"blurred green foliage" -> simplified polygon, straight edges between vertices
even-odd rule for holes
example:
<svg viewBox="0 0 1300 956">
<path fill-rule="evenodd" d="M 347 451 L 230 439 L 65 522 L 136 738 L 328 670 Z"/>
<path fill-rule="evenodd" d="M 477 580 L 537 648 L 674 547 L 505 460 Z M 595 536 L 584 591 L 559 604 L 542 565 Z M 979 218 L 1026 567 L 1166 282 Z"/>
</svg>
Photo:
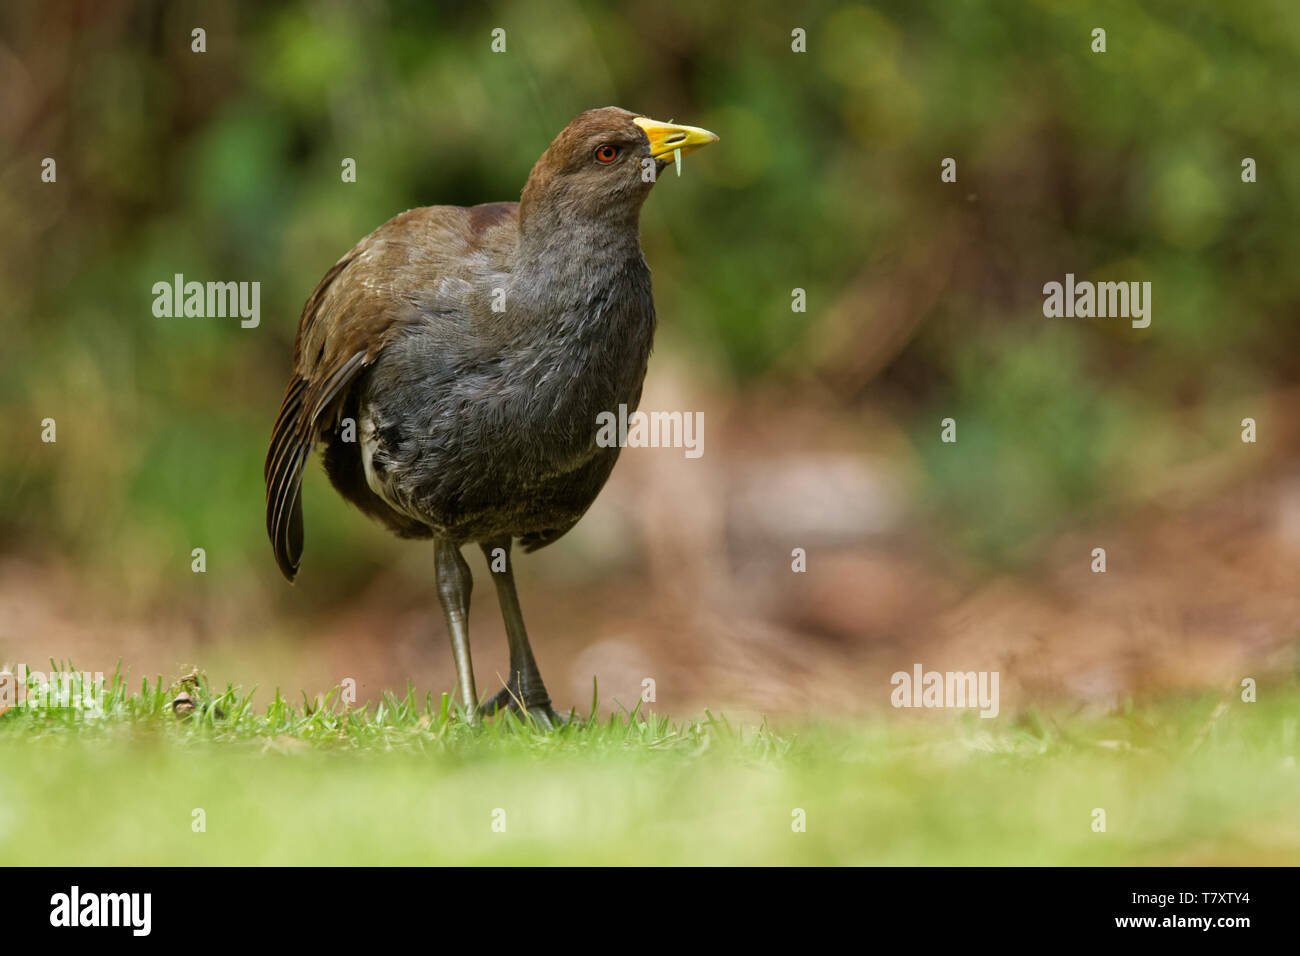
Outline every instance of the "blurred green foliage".
<svg viewBox="0 0 1300 956">
<path fill-rule="evenodd" d="M 667 350 L 688 351 L 693 368 L 743 395 L 756 386 L 831 397 L 833 413 L 850 419 L 868 402 L 892 407 L 921 450 L 928 502 L 948 517 L 960 547 L 990 559 L 1024 559 L 1039 530 L 1171 466 L 1237 440 L 1232 402 L 1294 379 L 1300 357 L 1296 131 L 1300 126 L 1300 6 L 1287 0 L 1191 5 L 1181 2 L 941 2 L 685 4 L 599 3 L 154 3 L 14 3 L 0 11 L 4 107 L 0 130 L 0 301 L 4 301 L 0 375 L 0 529 L 5 547 L 49 547 L 99 566 L 128 566 L 144 581 L 200 540 L 254 574 L 270 573 L 262 535 L 261 457 L 286 374 L 299 308 L 323 272 L 361 236 L 409 206 L 515 199 L 537 155 L 576 112 L 608 103 L 717 130 L 723 141 L 655 190 L 643 226 Z M 1041 286 L 1066 274 L 1153 282 L 1153 327 L 1141 332 L 1120 321 L 1043 319 Z M 262 327 L 245 331 L 236 320 L 154 318 L 150 286 L 178 272 L 192 278 L 262 282 Z M 312 512 L 313 561 L 324 571 L 385 555 L 383 535 L 317 495 Z M 909 326 L 874 377 L 855 374 L 855 360 L 883 336 L 885 318 L 866 304 L 890 304 Z M 58 455 L 37 440 L 44 417 L 59 421 Z M 955 449 L 936 444 L 940 418 L 960 422 Z M 58 159 L 58 184 L 39 181 L 43 156 Z M 958 183 L 940 183 L 939 161 L 957 158 Z M 792 288 L 808 290 L 809 313 L 790 312 Z M 1259 183 L 1240 182 L 1243 156 L 1258 161 Z M 341 158 L 357 159 L 357 183 L 340 182 Z M 207 29 L 207 53 L 190 52 L 192 27 Z M 1091 29 L 1107 29 L 1107 53 L 1090 52 Z M 792 28 L 806 28 L 808 53 L 791 53 Z M 507 53 L 490 52 L 492 28 L 507 30 Z"/>
</svg>

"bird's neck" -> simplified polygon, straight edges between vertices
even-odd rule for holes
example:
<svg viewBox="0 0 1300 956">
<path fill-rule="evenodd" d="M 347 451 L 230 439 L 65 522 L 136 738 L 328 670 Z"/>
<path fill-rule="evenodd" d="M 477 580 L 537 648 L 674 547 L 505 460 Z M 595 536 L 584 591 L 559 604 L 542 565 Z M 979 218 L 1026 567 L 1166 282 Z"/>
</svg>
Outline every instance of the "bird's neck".
<svg viewBox="0 0 1300 956">
<path fill-rule="evenodd" d="M 616 408 L 620 402 L 634 406 L 646 371 L 656 323 L 649 269 L 642 255 L 637 227 L 611 229 L 607 223 L 598 230 L 573 222 L 557 225 L 543 236 L 522 232 L 508 300 L 521 306 L 511 355 L 519 382 L 531 382 L 537 413 L 550 421 L 571 421 L 574 439 L 583 450 L 590 444 L 598 412 Z"/>
<path fill-rule="evenodd" d="M 563 217 L 538 210 L 523 223 L 513 269 L 513 292 L 531 310 L 563 320 L 584 321 L 594 318 L 592 311 L 616 291 L 628 292 L 624 285 L 636 281 L 640 274 L 648 274 L 639 239 L 639 215 L 633 215 L 625 221 L 588 221 L 574 217 Z"/>
</svg>

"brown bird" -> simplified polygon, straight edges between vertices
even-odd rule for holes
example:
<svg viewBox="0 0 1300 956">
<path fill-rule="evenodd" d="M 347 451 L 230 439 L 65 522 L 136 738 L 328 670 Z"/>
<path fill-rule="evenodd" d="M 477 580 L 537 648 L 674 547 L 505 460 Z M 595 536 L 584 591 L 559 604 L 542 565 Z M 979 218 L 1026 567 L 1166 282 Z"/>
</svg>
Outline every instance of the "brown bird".
<svg viewBox="0 0 1300 956">
<path fill-rule="evenodd" d="M 534 166 L 518 203 L 424 207 L 399 214 L 359 242 L 329 270 L 305 303 L 294 347 L 293 372 L 274 428 L 265 464 L 267 527 L 278 565 L 292 582 L 304 547 L 300 481 L 311 449 L 321 444 L 326 472 L 340 494 L 401 537 L 434 539 L 437 589 L 449 630 L 464 710 L 472 721 L 479 712 L 467 627 L 472 578 L 460 548 L 476 541 L 489 560 L 508 635 L 511 671 L 505 687 L 482 706 L 489 713 L 508 707 L 550 728 L 561 723 L 538 671 L 516 596 L 510 553 L 515 538 L 529 552 L 557 540 L 581 518 L 609 477 L 620 449 L 597 444 L 598 414 L 638 405 L 656 323 L 649 271 L 639 243 L 639 214 L 643 202 L 666 164 L 719 139 L 707 130 L 659 122 L 611 106 L 581 113 L 558 135 Z"/>
</svg>

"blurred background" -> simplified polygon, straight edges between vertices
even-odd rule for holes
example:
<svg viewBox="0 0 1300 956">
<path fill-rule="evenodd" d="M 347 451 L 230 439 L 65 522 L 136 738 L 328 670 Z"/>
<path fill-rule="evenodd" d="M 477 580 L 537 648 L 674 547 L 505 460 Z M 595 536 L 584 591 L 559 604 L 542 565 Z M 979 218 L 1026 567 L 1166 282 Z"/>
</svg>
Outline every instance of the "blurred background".
<svg viewBox="0 0 1300 956">
<path fill-rule="evenodd" d="M 315 695 L 351 676 L 363 701 L 388 690 L 451 691 L 454 679 L 427 543 L 399 542 L 343 503 L 314 463 L 304 485 L 307 548 L 297 586 L 277 574 L 263 525 L 262 459 L 289 369 L 298 313 L 318 279 L 359 238 L 407 207 L 516 199 L 534 160 L 576 112 L 609 104 L 718 131 L 722 141 L 661 182 L 643 212 L 643 245 L 653 272 L 661 326 L 641 408 L 704 411 L 704 457 L 692 461 L 676 449 L 628 449 L 590 514 L 560 543 L 518 561 L 522 606 L 556 706 L 588 704 L 595 674 L 606 707 L 637 702 L 644 677 L 656 680 L 656 710 L 842 714 L 887 709 L 890 673 L 903 668 L 1001 670 L 1004 711 L 1053 698 L 1101 708 L 1132 696 L 1290 675 L 1297 671 L 1300 545 L 1300 219 L 1300 5 L 1284 0 L 1194 6 L 1178 2 L 951 2 L 705 3 L 49 2 L 0 7 L 0 660 L 38 668 L 52 656 L 86 669 L 175 677 L 199 666 L 212 680 Z M 1125 319 L 1045 319 L 1041 287 L 1065 277 L 1152 282 L 1152 326 L 1134 330 Z M 154 317 L 152 285 L 178 273 L 197 281 L 260 281 L 262 320 Z M 475 548 L 474 654 L 480 691 L 494 691 L 507 664 L 501 619 Z M 957 160 L 957 183 L 939 181 L 944 157 Z M 1241 182 L 1242 158 L 1257 161 L 1258 183 Z M 42 158 L 57 160 L 57 183 L 41 182 Z M 957 421 L 957 443 L 940 442 L 942 419 Z M 1258 443 L 1242 443 L 1244 417 L 1258 422 Z M 1091 52 L 1093 28 L 1107 30 L 1107 53 Z M 807 573 L 792 573 L 792 549 L 806 549 Z M 792 29 L 806 30 L 807 53 L 791 52 Z M 1107 549 L 1107 573 L 1089 570 L 1097 547 Z M 343 158 L 356 159 L 356 183 L 340 180 Z M 191 52 L 193 28 L 206 30 L 206 53 Z M 506 30 L 506 53 L 491 52 L 493 29 Z M 791 311 L 793 289 L 806 290 L 807 312 Z M 193 548 L 206 550 L 206 572 L 191 571 Z M 45 418 L 57 421 L 57 442 L 41 441 Z"/>
</svg>

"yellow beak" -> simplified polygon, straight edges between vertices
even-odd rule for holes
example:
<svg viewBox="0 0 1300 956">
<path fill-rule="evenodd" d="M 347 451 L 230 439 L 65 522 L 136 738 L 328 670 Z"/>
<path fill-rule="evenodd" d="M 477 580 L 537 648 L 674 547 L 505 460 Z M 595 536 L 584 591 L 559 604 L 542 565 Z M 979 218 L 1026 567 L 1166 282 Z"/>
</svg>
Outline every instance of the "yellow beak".
<svg viewBox="0 0 1300 956">
<path fill-rule="evenodd" d="M 692 152 L 719 140 L 717 135 L 705 129 L 690 126 L 669 124 L 643 117 L 636 117 L 632 121 L 643 129 L 650 143 L 652 157 L 656 159 L 680 150 L 682 155 Z"/>
</svg>

